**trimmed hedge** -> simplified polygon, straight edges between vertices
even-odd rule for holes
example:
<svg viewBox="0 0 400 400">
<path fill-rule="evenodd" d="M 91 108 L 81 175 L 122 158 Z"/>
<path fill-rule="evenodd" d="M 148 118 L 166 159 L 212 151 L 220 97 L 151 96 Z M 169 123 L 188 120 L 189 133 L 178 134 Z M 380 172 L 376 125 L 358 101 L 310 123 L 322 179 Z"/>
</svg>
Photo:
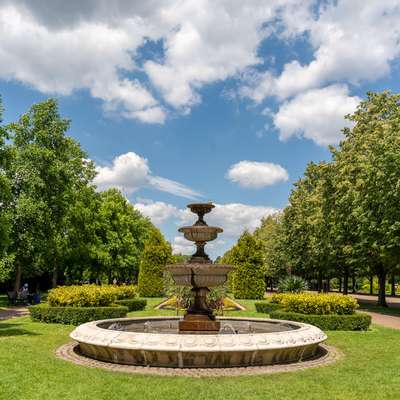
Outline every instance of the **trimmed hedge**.
<svg viewBox="0 0 400 400">
<path fill-rule="evenodd" d="M 50 306 L 54 306 L 67 307 L 71 306 L 80 307 L 88 307 L 109 306 L 113 304 L 115 300 L 135 297 L 136 293 L 136 287 L 132 285 L 124 285 L 120 286 L 108 285 L 74 285 L 72 286 L 61 286 L 50 290 L 48 296 L 47 300 Z"/>
<path fill-rule="evenodd" d="M 137 311 L 144 310 L 147 304 L 147 299 L 134 298 L 132 299 L 115 300 L 115 304 L 127 307 L 129 312 L 133 311 Z"/>
<path fill-rule="evenodd" d="M 48 323 L 56 323 L 76 325 L 95 320 L 118 318 L 125 317 L 128 311 L 128 307 L 122 306 L 96 307 L 53 307 L 46 304 L 42 304 L 28 307 L 32 320 Z"/>
<path fill-rule="evenodd" d="M 271 303 L 279 304 L 285 311 L 310 315 L 326 315 L 345 314 L 352 315 L 358 307 L 357 300 L 349 296 L 332 294 L 312 293 L 302 293 L 298 294 L 290 293 L 280 293 L 278 294 L 273 294 L 271 298 Z"/>
<path fill-rule="evenodd" d="M 269 314 L 274 311 L 281 310 L 282 308 L 282 306 L 281 305 L 276 303 L 272 303 L 268 301 L 264 301 L 262 302 L 255 302 L 255 307 L 257 312 Z"/>
<path fill-rule="evenodd" d="M 371 315 L 360 313 L 356 313 L 349 315 L 318 315 L 295 313 L 278 310 L 270 313 L 270 317 L 274 319 L 288 320 L 293 321 L 311 324 L 323 330 L 341 330 L 345 331 L 368 330 L 371 323 Z"/>
</svg>

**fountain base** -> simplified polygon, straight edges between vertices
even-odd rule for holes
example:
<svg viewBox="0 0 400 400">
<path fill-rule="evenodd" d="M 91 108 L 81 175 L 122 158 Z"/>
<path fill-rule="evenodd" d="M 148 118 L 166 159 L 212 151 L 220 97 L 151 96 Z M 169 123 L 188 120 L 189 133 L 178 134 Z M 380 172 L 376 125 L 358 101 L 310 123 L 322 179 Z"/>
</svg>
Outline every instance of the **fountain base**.
<svg viewBox="0 0 400 400">
<path fill-rule="evenodd" d="M 191 314 L 186 314 L 183 320 L 179 321 L 179 332 L 185 333 L 196 332 L 194 333 L 205 332 L 219 332 L 221 325 L 219 321 L 213 320 L 207 315 Z"/>
</svg>

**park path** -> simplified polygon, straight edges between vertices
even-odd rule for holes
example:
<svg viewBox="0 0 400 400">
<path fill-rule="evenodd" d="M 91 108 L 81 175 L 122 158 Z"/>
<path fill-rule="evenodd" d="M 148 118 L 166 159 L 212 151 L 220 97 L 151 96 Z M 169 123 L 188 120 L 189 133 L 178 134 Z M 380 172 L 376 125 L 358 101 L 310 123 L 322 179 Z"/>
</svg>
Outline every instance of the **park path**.
<svg viewBox="0 0 400 400">
<path fill-rule="evenodd" d="M 400 316 L 394 316 L 386 315 L 374 312 L 366 311 L 360 311 L 371 315 L 372 319 L 372 323 L 391 328 L 396 329 L 400 329 Z"/>
<path fill-rule="evenodd" d="M 0 321 L 3 320 L 24 316 L 29 314 L 27 307 L 19 307 L 5 308 L 1 308 L 0 306 Z"/>
</svg>

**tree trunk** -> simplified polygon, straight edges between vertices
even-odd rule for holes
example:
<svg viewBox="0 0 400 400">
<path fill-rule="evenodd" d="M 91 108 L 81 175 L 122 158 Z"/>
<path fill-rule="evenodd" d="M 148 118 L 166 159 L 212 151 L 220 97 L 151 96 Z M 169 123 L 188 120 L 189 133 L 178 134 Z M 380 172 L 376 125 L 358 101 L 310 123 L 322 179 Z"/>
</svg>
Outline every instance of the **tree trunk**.
<svg viewBox="0 0 400 400">
<path fill-rule="evenodd" d="M 328 277 L 327 282 L 327 291 L 329 294 L 330 290 L 330 280 Z"/>
<path fill-rule="evenodd" d="M 393 275 L 392 273 L 391 284 L 391 295 L 394 296 L 396 295 L 395 277 L 394 273 Z"/>
<path fill-rule="evenodd" d="M 354 274 L 352 277 L 352 293 L 356 293 L 356 280 Z"/>
<path fill-rule="evenodd" d="M 319 293 L 322 292 L 323 288 L 323 282 L 321 273 L 318 273 L 318 277 L 317 284 L 318 285 L 317 289 Z"/>
<path fill-rule="evenodd" d="M 340 275 L 339 280 L 339 292 L 342 292 L 342 278 Z"/>
<path fill-rule="evenodd" d="M 378 291 L 378 305 L 383 307 L 387 307 L 386 298 L 385 286 L 386 282 L 386 273 L 382 266 L 381 268 L 380 266 L 378 273 L 379 293 Z"/>
<path fill-rule="evenodd" d="M 53 267 L 52 278 L 52 286 L 54 289 L 57 285 L 58 281 L 58 266 L 56 262 Z"/>
<path fill-rule="evenodd" d="M 273 291 L 273 280 L 271 277 L 270 284 L 270 289 L 272 293 Z"/>
<path fill-rule="evenodd" d="M 373 295 L 373 276 L 371 276 L 370 279 L 370 295 Z"/>
<path fill-rule="evenodd" d="M 343 294 L 346 295 L 348 294 L 348 283 L 349 275 L 347 267 L 344 272 L 343 283 Z"/>
<path fill-rule="evenodd" d="M 14 284 L 14 290 L 17 294 L 19 291 L 21 286 L 22 268 L 21 264 L 18 261 L 16 264 L 16 272 Z"/>
</svg>

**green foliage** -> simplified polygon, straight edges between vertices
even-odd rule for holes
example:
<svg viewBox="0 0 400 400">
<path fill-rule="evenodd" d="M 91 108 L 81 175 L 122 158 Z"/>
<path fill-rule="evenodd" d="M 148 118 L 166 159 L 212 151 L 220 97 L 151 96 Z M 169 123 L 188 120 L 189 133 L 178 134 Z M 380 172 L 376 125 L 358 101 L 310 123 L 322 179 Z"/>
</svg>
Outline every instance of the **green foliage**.
<svg viewBox="0 0 400 400">
<path fill-rule="evenodd" d="M 136 289 L 134 286 L 92 285 L 84 285 L 80 286 L 61 286 L 50 290 L 48 294 L 47 300 L 50 306 L 81 307 L 92 307 L 107 306 L 113 304 L 115 300 L 130 298 L 136 296 Z"/>
<path fill-rule="evenodd" d="M 274 311 L 283 309 L 282 308 L 282 305 L 278 303 L 273 303 L 269 301 L 263 301 L 259 302 L 255 302 L 255 307 L 257 312 L 262 313 L 269 314 Z"/>
<path fill-rule="evenodd" d="M 320 315 L 304 314 L 279 310 L 270 312 L 270 317 L 273 319 L 287 320 L 310 324 L 316 326 L 321 329 L 327 331 L 337 330 L 346 331 L 351 331 L 368 330 L 371 323 L 371 316 L 367 314 L 359 313 L 348 315 L 340 315 L 336 314 L 328 315 Z"/>
<path fill-rule="evenodd" d="M 264 297 L 265 289 L 265 284 L 264 279 L 265 273 L 263 253 L 263 248 L 261 242 L 253 237 L 250 233 L 246 231 L 242 234 L 237 243 L 230 251 L 229 256 L 230 263 L 234 265 L 233 280 L 233 293 L 235 298 L 242 299 L 261 299 Z"/>
<path fill-rule="evenodd" d="M 127 307 L 129 312 L 136 311 L 144 310 L 147 304 L 147 300 L 146 299 L 136 298 L 127 298 L 125 299 L 119 300 L 115 300 L 114 302 L 115 304 Z"/>
<path fill-rule="evenodd" d="M 32 320 L 48 323 L 55 323 L 77 325 L 87 322 L 97 320 L 117 318 L 121 318 L 125 317 L 128 311 L 128 307 L 122 306 L 96 307 L 67 307 L 49 306 L 46 304 L 42 304 L 28 307 Z"/>
<path fill-rule="evenodd" d="M 278 288 L 278 292 L 302 293 L 305 289 L 306 291 L 306 282 L 300 277 L 298 277 L 294 275 L 291 275 L 279 281 Z"/>
<path fill-rule="evenodd" d="M 171 247 L 168 242 L 167 243 L 158 229 L 152 228 L 148 237 L 144 244 L 144 248 L 141 259 L 138 283 L 138 289 L 141 297 L 158 297 L 163 295 L 164 291 L 164 272 L 165 266 L 173 261 Z"/>
<path fill-rule="evenodd" d="M 357 300 L 349 296 L 315 293 L 303 293 L 299 294 L 287 293 L 280 293 L 278 294 L 273 294 L 271 298 L 271 303 L 280 304 L 285 311 L 306 314 L 330 315 L 331 314 L 345 314 L 349 315 L 354 313 L 358 306 Z"/>
</svg>

